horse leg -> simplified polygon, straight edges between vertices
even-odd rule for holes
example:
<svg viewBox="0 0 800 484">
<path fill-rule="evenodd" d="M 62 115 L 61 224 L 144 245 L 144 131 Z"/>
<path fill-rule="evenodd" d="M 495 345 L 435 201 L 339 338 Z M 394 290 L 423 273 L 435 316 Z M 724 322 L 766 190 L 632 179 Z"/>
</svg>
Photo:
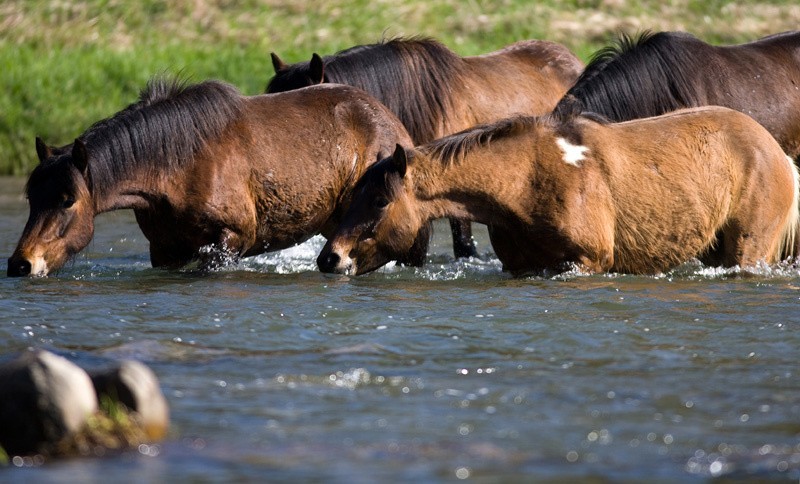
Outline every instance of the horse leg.
<svg viewBox="0 0 800 484">
<path fill-rule="evenodd" d="M 503 271 L 509 272 L 513 274 L 522 273 L 533 269 L 530 262 L 525 255 L 528 248 L 524 246 L 524 241 L 519 237 L 515 231 L 494 227 L 490 225 L 488 228 L 490 242 L 495 253 L 503 265 Z"/>
<path fill-rule="evenodd" d="M 769 176 L 763 176 L 770 183 L 758 183 L 758 189 L 752 189 L 738 203 L 735 212 L 723 229 L 725 250 L 723 265 L 730 266 L 751 267 L 761 261 L 771 264 L 781 260 L 786 252 L 790 252 L 795 247 L 787 248 L 782 245 L 788 242 L 786 238 L 797 231 L 797 206 L 798 190 L 795 173 L 786 173 L 786 179 L 780 180 L 781 170 L 774 169 Z M 781 158 L 779 164 L 786 161 Z M 765 197 L 764 192 L 771 196 Z"/>
<path fill-rule="evenodd" d="M 432 224 L 428 223 L 421 228 L 410 250 L 404 255 L 396 260 L 399 264 L 416 267 L 420 267 L 424 265 L 425 260 L 427 253 L 432 231 Z"/>
<path fill-rule="evenodd" d="M 745 225 L 737 220 L 728 223 L 723 230 L 722 241 L 722 265 L 726 267 L 738 266 L 743 267 L 754 267 L 758 262 L 775 263 L 782 255 L 775 252 L 780 245 L 783 233 L 780 214 L 759 213 L 750 219 L 752 223 Z"/>
<path fill-rule="evenodd" d="M 521 227 L 516 229 L 503 228 L 489 225 L 488 231 L 493 250 L 503 265 L 503 271 L 511 273 L 514 277 L 551 270 L 561 273 L 565 268 L 565 260 L 549 256 L 536 242 L 536 236 Z"/>
<path fill-rule="evenodd" d="M 221 230 L 217 243 L 202 248 L 199 254 L 200 269 L 208 271 L 212 271 L 228 265 L 236 264 L 246 249 L 246 243 L 240 235 L 231 229 L 226 227 Z"/>
<path fill-rule="evenodd" d="M 457 258 L 477 257 L 478 256 L 472 233 L 471 222 L 458 219 L 449 219 L 453 241 L 453 246 L 454 256 Z"/>
<path fill-rule="evenodd" d="M 179 247 L 176 245 L 169 245 L 150 242 L 150 256 L 151 264 L 154 268 L 171 269 L 178 269 L 188 264 L 194 259 L 196 255 L 193 251 L 189 250 L 184 247 Z"/>
<path fill-rule="evenodd" d="M 561 238 L 559 243 L 549 249 L 535 244 L 537 236 L 523 229 L 513 230 L 489 226 L 489 235 L 494 251 L 503 264 L 503 270 L 516 276 L 538 271 L 551 271 L 558 273 L 572 269 L 575 265 L 581 272 L 592 273 L 606 272 L 614 266 L 613 236 L 606 234 L 604 239 L 599 238 L 592 240 L 593 244 L 579 244 L 567 237 Z"/>
</svg>

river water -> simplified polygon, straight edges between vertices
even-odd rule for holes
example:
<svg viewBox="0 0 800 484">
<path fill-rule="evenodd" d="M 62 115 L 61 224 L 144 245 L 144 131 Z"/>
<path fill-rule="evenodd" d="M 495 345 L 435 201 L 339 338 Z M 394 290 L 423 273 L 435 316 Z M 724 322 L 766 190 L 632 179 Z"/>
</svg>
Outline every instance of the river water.
<svg viewBox="0 0 800 484">
<path fill-rule="evenodd" d="M 124 481 L 316 481 L 339 482 L 413 481 L 559 482 L 761 480 L 798 482 L 800 473 L 800 269 L 789 264 L 766 268 L 751 277 L 689 263 L 659 278 L 617 275 L 514 279 L 503 273 L 483 230 L 478 229 L 480 259 L 456 262 L 450 257 L 445 225 L 439 223 L 428 266 L 421 269 L 394 267 L 354 279 L 316 273 L 314 259 L 323 242 L 320 237 L 288 251 L 247 259 L 237 266 L 210 274 L 150 269 L 146 242 L 129 211 L 98 216 L 94 242 L 56 276 L 17 280 L 0 276 L 0 355 L 9 355 L 31 346 L 48 348 L 87 368 L 105 367 L 118 358 L 139 358 L 156 372 L 171 407 L 172 427 L 166 441 L 120 454 L 0 468 L 0 482 L 105 482 L 113 475 Z M 0 269 L 2 275 L 28 214 L 20 179 L 0 179 Z"/>
</svg>

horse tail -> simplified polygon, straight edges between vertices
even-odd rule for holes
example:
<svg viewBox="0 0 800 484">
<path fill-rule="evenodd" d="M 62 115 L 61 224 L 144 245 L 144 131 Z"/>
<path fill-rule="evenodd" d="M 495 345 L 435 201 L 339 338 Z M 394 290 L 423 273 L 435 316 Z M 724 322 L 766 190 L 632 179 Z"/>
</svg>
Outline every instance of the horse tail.
<svg viewBox="0 0 800 484">
<path fill-rule="evenodd" d="M 783 232 L 778 250 L 775 254 L 781 259 L 793 258 L 800 255 L 800 251 L 798 235 L 798 231 L 800 231 L 800 173 L 797 166 L 790 156 L 787 155 L 786 158 L 790 166 L 793 180 L 793 200 L 791 208 L 787 214 L 783 227 Z"/>
</svg>

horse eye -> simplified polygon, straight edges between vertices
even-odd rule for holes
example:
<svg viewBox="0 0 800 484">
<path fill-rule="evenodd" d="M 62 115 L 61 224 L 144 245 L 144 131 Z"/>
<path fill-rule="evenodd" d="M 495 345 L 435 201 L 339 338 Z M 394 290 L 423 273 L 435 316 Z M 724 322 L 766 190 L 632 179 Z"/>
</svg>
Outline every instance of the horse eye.
<svg viewBox="0 0 800 484">
<path fill-rule="evenodd" d="M 63 209 L 67 209 L 71 208 L 74 204 L 75 203 L 75 199 L 71 197 L 69 197 L 62 202 L 62 207 Z"/>
<path fill-rule="evenodd" d="M 389 201 L 388 199 L 384 197 L 380 197 L 375 200 L 375 206 L 380 209 L 384 208 L 389 205 Z"/>
</svg>

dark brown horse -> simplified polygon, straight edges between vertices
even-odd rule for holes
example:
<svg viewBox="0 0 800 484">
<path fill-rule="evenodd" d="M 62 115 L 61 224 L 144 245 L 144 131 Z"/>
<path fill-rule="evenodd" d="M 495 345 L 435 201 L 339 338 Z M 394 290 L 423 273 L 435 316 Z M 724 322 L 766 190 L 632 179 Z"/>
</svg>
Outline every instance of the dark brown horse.
<svg viewBox="0 0 800 484">
<path fill-rule="evenodd" d="M 792 249 L 798 226 L 798 170 L 771 135 L 750 117 L 720 106 L 682 110 L 658 117 L 613 124 L 599 118 L 579 116 L 566 120 L 552 116 L 517 118 L 469 130 L 408 151 L 398 145 L 393 156 L 372 166 L 356 185 L 353 200 L 343 222 L 321 252 L 317 262 L 322 271 L 359 274 L 373 270 L 410 248 L 417 230 L 430 219 L 451 216 L 486 222 L 494 250 L 506 269 L 517 274 L 558 272 L 571 265 L 588 272 L 660 273 L 694 257 L 725 266 L 752 266 L 760 261 L 773 262 Z"/>
<path fill-rule="evenodd" d="M 480 56 L 461 57 L 434 40 L 425 38 L 400 38 L 374 44 L 357 46 L 324 58 L 314 54 L 311 61 L 288 65 L 284 63 L 273 52 L 272 59 L 276 73 L 267 86 L 267 92 L 280 92 L 325 82 L 341 83 L 358 87 L 373 95 L 398 116 L 410 133 L 415 144 L 423 144 L 478 124 L 493 122 L 517 114 L 539 115 L 549 113 L 582 71 L 584 65 L 568 49 L 556 43 L 534 40 L 518 42 L 501 50 Z M 470 225 L 451 220 L 455 257 L 476 256 Z"/>
<path fill-rule="evenodd" d="M 613 45 L 599 51 L 588 64 L 584 72 L 556 109 L 556 113 L 569 113 L 576 109 L 602 114 L 615 122 L 660 115 L 680 108 L 713 105 L 725 106 L 747 114 L 764 126 L 775 137 L 786 153 L 795 158 L 800 156 L 800 30 L 769 36 L 750 43 L 728 46 L 712 46 L 686 33 L 672 32 L 644 33 L 635 38 L 623 36 Z"/>
<path fill-rule="evenodd" d="M 70 147 L 50 148 L 37 139 L 37 150 L 41 163 L 33 170 L 26 187 L 31 213 L 16 249 L 8 262 L 8 276 L 44 275 L 61 267 L 69 258 L 84 248 L 93 237 L 95 215 L 106 211 L 133 208 L 138 224 L 149 241 L 152 266 L 178 268 L 198 258 L 211 265 L 215 257 L 202 255 L 212 246 L 216 255 L 249 256 L 292 246 L 318 233 L 331 234 L 350 198 L 352 186 L 368 166 L 391 153 L 397 143 L 411 145 L 411 140 L 400 122 L 381 104 L 362 91 L 346 86 L 324 85 L 290 93 L 244 97 L 231 85 L 213 81 L 188 86 L 176 81 L 154 80 L 144 89 L 138 102 L 87 129 Z M 421 264 L 425 248 L 415 258 L 409 262 Z"/>
</svg>

